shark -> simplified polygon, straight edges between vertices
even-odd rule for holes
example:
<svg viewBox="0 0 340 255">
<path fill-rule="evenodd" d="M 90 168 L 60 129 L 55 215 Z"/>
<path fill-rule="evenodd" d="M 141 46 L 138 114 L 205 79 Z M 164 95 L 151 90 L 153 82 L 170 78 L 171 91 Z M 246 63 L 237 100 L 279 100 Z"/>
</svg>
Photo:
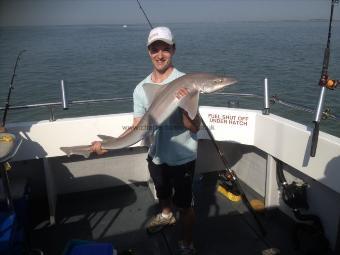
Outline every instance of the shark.
<svg viewBox="0 0 340 255">
<path fill-rule="evenodd" d="M 199 98 L 200 94 L 212 93 L 237 82 L 235 78 L 207 73 L 193 73 L 189 74 L 186 74 L 176 79 L 169 83 L 161 85 L 157 84 L 149 83 L 142 84 L 147 100 L 150 104 L 149 108 L 143 116 L 138 124 L 125 134 L 117 138 L 104 135 L 97 135 L 102 141 L 102 149 L 109 150 L 113 150 L 125 148 L 135 144 L 150 135 L 156 127 L 161 125 L 179 106 L 188 113 L 189 118 L 194 119 L 198 112 Z M 88 159 L 91 153 L 91 145 L 79 145 L 81 146 L 64 147 L 60 147 L 60 150 L 64 152 L 67 156 L 74 155 L 81 155 Z M 187 95 L 182 97 L 178 97 L 178 91 L 183 88 L 187 90 Z"/>
</svg>

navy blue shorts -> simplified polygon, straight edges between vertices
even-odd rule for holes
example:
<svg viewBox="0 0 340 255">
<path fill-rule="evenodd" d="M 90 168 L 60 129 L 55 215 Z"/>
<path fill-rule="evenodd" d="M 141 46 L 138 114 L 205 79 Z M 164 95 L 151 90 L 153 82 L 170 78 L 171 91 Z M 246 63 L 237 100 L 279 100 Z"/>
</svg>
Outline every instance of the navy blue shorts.
<svg viewBox="0 0 340 255">
<path fill-rule="evenodd" d="M 151 158 L 148 156 L 148 166 L 151 178 L 152 178 L 155 186 L 157 196 L 159 200 L 172 200 L 176 207 L 181 208 L 189 208 L 193 206 L 193 202 L 192 185 L 194 176 L 195 166 L 195 160 L 182 165 L 174 166 L 170 166 L 166 164 L 157 165 L 153 163 Z"/>
</svg>

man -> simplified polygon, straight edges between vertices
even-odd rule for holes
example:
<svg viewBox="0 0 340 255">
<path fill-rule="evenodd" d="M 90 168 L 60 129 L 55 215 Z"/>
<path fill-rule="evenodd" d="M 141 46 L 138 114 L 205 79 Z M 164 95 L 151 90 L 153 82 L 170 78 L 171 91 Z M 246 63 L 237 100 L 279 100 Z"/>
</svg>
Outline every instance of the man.
<svg viewBox="0 0 340 255">
<path fill-rule="evenodd" d="M 192 121 L 185 110 L 178 108 L 162 125 L 155 130 L 154 135 L 154 142 L 150 147 L 148 154 L 148 166 L 151 177 L 154 182 L 157 196 L 160 202 L 161 212 L 152 218 L 147 225 L 148 232 L 153 233 L 157 232 L 166 226 L 174 224 L 176 220 L 172 210 L 173 203 L 180 211 L 180 217 L 183 224 L 183 239 L 180 243 L 180 254 L 194 254 L 194 249 L 192 241 L 193 224 L 195 220 L 195 216 L 193 208 L 192 185 L 194 173 L 197 150 L 197 139 L 196 134 L 200 126 L 200 117 L 196 116 Z M 153 67 L 153 72 L 137 85 L 133 93 L 134 107 L 134 115 L 132 128 L 136 127 L 150 105 L 148 101 L 143 88 L 143 84 L 148 83 L 152 83 L 162 86 L 185 74 L 176 69 L 173 65 L 172 61 L 176 48 L 173 36 L 169 28 L 165 27 L 156 27 L 150 31 L 147 43 L 148 51 Z M 100 142 L 94 142 L 92 146 L 92 151 L 101 154 L 106 153 L 101 148 Z M 177 98 L 179 99 L 188 95 L 187 89 L 180 89 L 177 93 Z M 123 135 L 131 131 L 127 130 Z"/>
</svg>

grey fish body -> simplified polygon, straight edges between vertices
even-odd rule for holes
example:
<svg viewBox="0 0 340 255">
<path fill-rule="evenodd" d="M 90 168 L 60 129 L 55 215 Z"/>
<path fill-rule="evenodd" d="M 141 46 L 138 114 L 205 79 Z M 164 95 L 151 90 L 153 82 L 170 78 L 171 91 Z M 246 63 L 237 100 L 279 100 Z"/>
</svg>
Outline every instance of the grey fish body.
<svg viewBox="0 0 340 255">
<path fill-rule="evenodd" d="M 136 126 L 132 132 L 130 132 L 124 136 L 115 138 L 113 137 L 98 135 L 102 140 L 102 149 L 108 150 L 121 149 L 132 145 L 138 142 L 143 139 L 149 131 L 145 129 L 149 126 L 148 116 L 144 116 L 141 120 L 137 126 Z M 60 147 L 61 150 L 69 156 L 72 155 L 81 155 L 87 158 L 91 155 L 91 145 L 82 145 L 80 146 L 64 147 Z"/>
<path fill-rule="evenodd" d="M 102 146 L 103 149 L 111 150 L 115 149 L 119 149 L 123 148 L 128 147 L 144 139 L 147 134 L 151 132 L 150 128 L 152 127 L 148 115 L 144 115 L 141 120 L 138 124 L 134 129 L 134 130 L 125 135 L 121 137 L 108 139 L 103 139 Z"/>
<path fill-rule="evenodd" d="M 151 103 L 149 108 L 135 128 L 130 132 L 123 136 L 117 138 L 101 136 L 99 135 L 102 139 L 102 148 L 108 150 L 121 149 L 135 144 L 147 136 L 155 125 L 160 125 L 179 107 L 187 111 L 190 118 L 193 119 L 196 115 L 198 111 L 198 105 L 199 93 L 210 93 L 219 90 L 236 82 L 236 80 L 232 78 L 203 73 L 196 73 L 192 74 L 187 74 L 180 77 L 165 85 L 151 84 L 144 84 L 143 86 L 147 100 Z M 73 154 L 80 155 L 87 157 L 91 154 L 90 145 L 85 145 L 83 146 L 63 147 L 59 148 L 69 156 Z M 176 93 L 182 88 L 187 89 L 189 93 L 188 95 L 179 99 Z"/>
</svg>

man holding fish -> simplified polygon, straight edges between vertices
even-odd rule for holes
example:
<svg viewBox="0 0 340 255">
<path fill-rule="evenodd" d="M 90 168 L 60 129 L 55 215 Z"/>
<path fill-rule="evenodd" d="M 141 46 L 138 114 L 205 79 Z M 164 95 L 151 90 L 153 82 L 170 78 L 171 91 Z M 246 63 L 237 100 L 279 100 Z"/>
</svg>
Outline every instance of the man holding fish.
<svg viewBox="0 0 340 255">
<path fill-rule="evenodd" d="M 200 127 L 201 121 L 198 110 L 199 93 L 211 93 L 237 82 L 232 78 L 203 73 L 185 74 L 179 71 L 173 66 L 172 59 L 176 50 L 174 39 L 170 29 L 166 27 L 156 27 L 150 31 L 147 43 L 148 52 L 153 66 L 153 71 L 142 81 L 136 87 L 133 94 L 134 108 L 134 115 L 132 127 L 125 131 L 120 137 L 116 138 L 98 135 L 103 141 L 96 141 L 89 145 L 59 148 L 68 155 L 77 154 L 87 157 L 93 152 L 102 155 L 108 150 L 124 148 L 132 145 L 146 137 L 148 133 L 153 135 L 154 141 L 150 146 L 147 159 L 149 171 L 155 185 L 156 193 L 160 203 L 161 211 L 148 222 L 147 229 L 149 233 L 155 233 L 170 225 L 175 224 L 176 219 L 173 213 L 173 206 L 179 209 L 181 222 L 183 223 L 183 232 L 182 239 L 179 243 L 179 254 L 195 254 L 192 237 L 195 215 L 193 207 L 192 185 L 197 154 L 197 133 Z"/>
<path fill-rule="evenodd" d="M 192 119 L 189 117 L 187 112 L 181 108 L 178 108 L 154 132 L 154 142 L 150 147 L 147 160 L 150 173 L 155 185 L 157 196 L 160 202 L 161 212 L 152 218 L 149 222 L 147 228 L 148 232 L 153 233 L 158 232 L 168 225 L 174 224 L 176 220 L 172 210 L 174 204 L 180 211 L 180 216 L 183 223 L 183 239 L 180 243 L 181 254 L 193 254 L 194 250 L 192 242 L 192 231 L 195 218 L 193 207 L 192 188 L 192 184 L 194 173 L 197 148 L 197 139 L 196 134 L 200 126 L 200 118 L 198 114 Z M 172 58 L 176 50 L 174 39 L 169 28 L 165 27 L 156 27 L 150 31 L 147 43 L 148 51 L 153 67 L 152 73 L 136 86 L 133 94 L 134 104 L 134 115 L 132 128 L 123 134 L 123 136 L 137 126 L 151 104 L 148 100 L 143 85 L 152 83 L 155 86 L 164 86 L 174 80 L 185 74 L 173 67 Z M 91 149 L 98 154 L 102 154 L 106 152 L 101 147 L 101 142 L 94 142 Z M 179 88 L 176 95 L 178 99 L 185 97 L 189 94 L 188 88 Z"/>
</svg>

